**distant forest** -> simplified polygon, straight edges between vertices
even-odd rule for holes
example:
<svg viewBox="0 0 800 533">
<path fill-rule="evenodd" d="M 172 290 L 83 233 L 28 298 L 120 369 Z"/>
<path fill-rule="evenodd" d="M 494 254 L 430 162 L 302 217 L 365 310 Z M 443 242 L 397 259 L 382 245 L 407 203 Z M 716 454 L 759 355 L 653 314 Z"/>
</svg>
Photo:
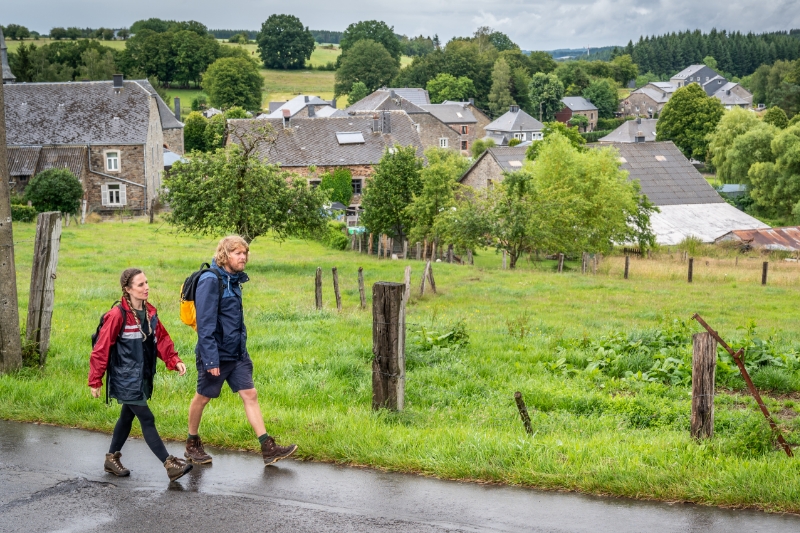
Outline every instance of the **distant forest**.
<svg viewBox="0 0 800 533">
<path fill-rule="evenodd" d="M 669 76 L 692 64 L 700 64 L 708 55 L 715 59 L 719 70 L 727 74 L 739 77 L 750 75 L 762 64 L 771 64 L 778 60 L 795 60 L 800 58 L 800 30 L 796 29 L 788 31 L 758 34 L 720 31 L 714 29 L 706 34 L 698 30 L 647 37 L 641 37 L 637 43 L 629 42 L 626 47 L 611 53 L 620 54 L 629 54 L 638 66 L 640 73 L 650 72 L 660 76 Z"/>
<path fill-rule="evenodd" d="M 611 59 L 613 50 L 620 47 L 614 46 L 604 46 L 606 47 L 589 48 L 589 55 L 585 48 L 577 49 L 562 49 L 552 50 L 547 52 L 557 61 L 572 59 L 578 59 L 591 61 L 596 60 L 607 61 Z"/>
<path fill-rule="evenodd" d="M 211 29 L 208 31 L 218 39 L 229 39 L 235 35 L 243 33 L 248 34 L 248 39 L 253 40 L 257 38 L 259 32 L 258 30 L 228 29 Z M 317 30 L 309 30 L 317 43 L 326 43 L 339 44 L 343 32 L 339 31 Z"/>
</svg>

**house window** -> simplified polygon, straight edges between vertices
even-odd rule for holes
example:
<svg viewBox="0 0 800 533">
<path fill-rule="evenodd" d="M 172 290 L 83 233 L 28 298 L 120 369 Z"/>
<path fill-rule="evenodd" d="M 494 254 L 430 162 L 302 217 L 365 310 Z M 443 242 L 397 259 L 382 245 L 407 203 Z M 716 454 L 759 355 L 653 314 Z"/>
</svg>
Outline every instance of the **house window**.
<svg viewBox="0 0 800 533">
<path fill-rule="evenodd" d="M 639 106 L 636 106 L 635 109 L 636 112 L 638 113 L 640 110 Z"/>
<path fill-rule="evenodd" d="M 420 125 L 421 124 L 417 123 L 415 124 L 414 125 L 414 126 L 416 130 L 417 133 L 421 132 L 420 131 Z"/>
<path fill-rule="evenodd" d="M 126 184 L 110 183 L 101 185 L 102 205 L 105 206 L 122 206 L 127 204 L 126 193 Z"/>
<path fill-rule="evenodd" d="M 706 82 L 709 81 L 709 76 L 706 76 Z"/>
<path fill-rule="evenodd" d="M 320 185 L 321 181 L 322 180 L 309 180 L 309 184 L 312 189 L 314 189 L 318 187 Z"/>
<path fill-rule="evenodd" d="M 362 194 L 362 180 L 360 179 L 353 179 L 351 180 L 352 188 L 352 193 L 355 194 Z"/>
<path fill-rule="evenodd" d="M 493 188 L 493 180 L 491 179 L 487 179 L 486 181 L 486 185 L 487 189 L 492 190 Z"/>
<path fill-rule="evenodd" d="M 105 153 L 106 171 L 119 171 L 119 152 L 115 151 L 109 151 Z"/>
<path fill-rule="evenodd" d="M 526 139 L 526 135 L 523 131 L 522 133 L 514 133 L 514 138 L 519 140 L 521 141 L 525 141 Z"/>
<path fill-rule="evenodd" d="M 461 141 L 461 150 L 465 151 L 468 150 L 468 141 Z"/>
<path fill-rule="evenodd" d="M 468 134 L 468 126 L 464 125 L 462 126 L 461 127 L 461 133 L 464 134 Z"/>
<path fill-rule="evenodd" d="M 448 139 L 446 138 L 440 138 L 439 141 L 439 147 L 442 148 L 448 148 Z"/>
</svg>

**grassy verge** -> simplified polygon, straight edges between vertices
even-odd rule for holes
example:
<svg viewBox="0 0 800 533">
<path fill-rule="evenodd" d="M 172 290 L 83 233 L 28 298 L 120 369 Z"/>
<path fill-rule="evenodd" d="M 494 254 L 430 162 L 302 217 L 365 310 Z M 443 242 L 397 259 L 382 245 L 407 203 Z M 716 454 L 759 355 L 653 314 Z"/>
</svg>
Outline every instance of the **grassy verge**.
<svg viewBox="0 0 800 533">
<path fill-rule="evenodd" d="M 358 310 L 357 268 L 363 265 L 366 284 L 402 280 L 405 261 L 381 261 L 295 239 L 278 244 L 263 236 L 254 242 L 245 299 L 250 351 L 255 363 L 255 378 L 269 431 L 284 442 L 298 442 L 302 457 L 429 474 L 445 478 L 490 481 L 593 493 L 800 512 L 800 468 L 775 448 L 765 423 L 734 377 L 721 368 L 714 439 L 697 444 L 689 438 L 690 397 L 685 374 L 687 336 L 697 329 L 687 318 L 698 311 L 725 337 L 746 344 L 751 331 L 738 329 L 755 320 L 764 345 L 760 352 L 788 392 L 767 399 L 792 444 L 800 443 L 798 409 L 795 329 L 800 269 L 795 263 L 770 264 L 770 285 L 760 287 L 760 258 L 695 257 L 694 284 L 685 283 L 685 265 L 667 249 L 654 260 L 632 260 L 631 280 L 622 280 L 622 258 L 604 259 L 596 276 L 582 276 L 571 262 L 567 273 L 556 275 L 552 262 L 522 263 L 517 271 L 499 271 L 500 258 L 491 251 L 478 254 L 475 267 L 435 264 L 438 296 L 413 297 L 408 309 L 407 409 L 400 414 L 371 412 L 371 312 Z M 46 368 L 0 377 L 0 418 L 45 422 L 111 432 L 120 408 L 90 399 L 86 379 L 91 336 L 99 317 L 118 297 L 118 275 L 133 264 L 147 271 L 153 302 L 191 372 L 183 378 L 159 369 L 152 406 L 164 437 L 179 440 L 185 437 L 188 402 L 194 390 L 194 334 L 178 319 L 178 290 L 183 278 L 211 255 L 216 239 L 178 236 L 166 225 L 124 221 L 63 229 L 53 322 L 52 350 Z M 201 430 L 208 444 L 255 450 L 256 443 L 237 397 L 228 391 L 209 406 Z M 33 224 L 15 224 L 20 311 L 24 317 L 31 265 Z M 514 403 L 513 391 L 521 390 L 532 412 L 534 436 L 524 434 Z M 316 266 L 323 267 L 326 311 L 313 311 L 313 280 Z M 338 266 L 344 311 L 336 314 L 329 275 L 331 266 Z M 672 358 L 678 362 L 658 375 L 649 365 Z M 415 286 L 421 272 L 419 262 L 410 262 Z"/>
</svg>

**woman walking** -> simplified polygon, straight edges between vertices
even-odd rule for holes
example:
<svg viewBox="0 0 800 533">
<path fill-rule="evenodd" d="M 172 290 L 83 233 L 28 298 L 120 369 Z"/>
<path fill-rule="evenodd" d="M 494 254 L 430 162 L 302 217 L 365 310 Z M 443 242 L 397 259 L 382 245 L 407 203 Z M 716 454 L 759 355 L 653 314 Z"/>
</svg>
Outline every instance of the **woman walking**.
<svg viewBox="0 0 800 533">
<path fill-rule="evenodd" d="M 169 370 L 177 370 L 182 377 L 186 371 L 186 366 L 180 359 L 166 330 L 158 318 L 155 308 L 147 302 L 149 288 L 146 276 L 140 269 L 128 268 L 121 274 L 122 297 L 120 305 L 114 307 L 105 315 L 90 358 L 89 384 L 93 397 L 99 398 L 103 375 L 108 370 L 106 387 L 109 396 L 116 399 L 123 406 L 114 430 L 109 451 L 106 455 L 104 467 L 105 471 L 118 476 L 128 476 L 131 472 L 120 463 L 121 450 L 129 435 L 134 417 L 139 419 L 144 439 L 152 451 L 163 464 L 171 481 L 180 478 L 192 469 L 192 465 L 169 454 L 155 426 L 155 418 L 147 403 L 153 392 L 153 379 L 156 372 L 156 357 L 162 359 Z"/>
</svg>

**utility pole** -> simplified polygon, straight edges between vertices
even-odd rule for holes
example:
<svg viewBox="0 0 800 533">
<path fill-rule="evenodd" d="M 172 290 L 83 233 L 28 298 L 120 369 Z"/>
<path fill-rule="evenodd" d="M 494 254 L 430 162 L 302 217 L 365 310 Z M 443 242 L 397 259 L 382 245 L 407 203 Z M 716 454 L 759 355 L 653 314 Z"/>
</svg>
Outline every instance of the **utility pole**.
<svg viewBox="0 0 800 533">
<path fill-rule="evenodd" d="M 6 373 L 22 366 L 21 348 L 14 253 L 13 233 L 12 229 L 6 135 L 5 111 L 4 102 L 4 87 L 0 81 L 0 373 Z"/>
</svg>

